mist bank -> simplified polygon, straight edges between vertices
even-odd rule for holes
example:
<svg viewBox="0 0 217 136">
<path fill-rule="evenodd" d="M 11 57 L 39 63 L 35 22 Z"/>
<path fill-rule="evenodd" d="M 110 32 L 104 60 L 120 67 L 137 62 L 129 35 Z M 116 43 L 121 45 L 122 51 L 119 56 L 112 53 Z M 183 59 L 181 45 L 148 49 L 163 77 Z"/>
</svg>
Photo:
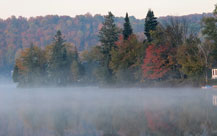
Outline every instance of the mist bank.
<svg viewBox="0 0 217 136">
<path fill-rule="evenodd" d="M 213 96 L 217 95 L 216 91 L 212 90 L 206 91 L 199 89 L 185 88 L 187 89 L 171 89 L 165 88 L 149 89 L 133 88 L 111 89 L 105 89 L 94 87 L 88 87 L 61 88 L 21 89 L 14 86 L 0 86 L 0 135 L 44 136 L 52 136 L 54 135 L 69 136 L 75 135 L 80 136 L 90 135 L 88 136 L 104 136 L 108 135 L 123 136 L 162 135 L 175 136 L 206 135 L 215 135 L 217 122 L 217 109 L 213 103 Z"/>
</svg>

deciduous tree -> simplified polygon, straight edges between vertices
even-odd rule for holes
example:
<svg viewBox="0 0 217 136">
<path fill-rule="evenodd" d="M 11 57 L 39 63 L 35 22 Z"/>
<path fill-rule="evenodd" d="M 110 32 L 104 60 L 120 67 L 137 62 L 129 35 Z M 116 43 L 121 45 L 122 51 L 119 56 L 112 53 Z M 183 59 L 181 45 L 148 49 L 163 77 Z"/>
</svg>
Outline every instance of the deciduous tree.
<svg viewBox="0 0 217 136">
<path fill-rule="evenodd" d="M 138 41 L 135 35 L 131 35 L 128 39 L 129 40 L 124 40 L 122 36 L 121 36 L 119 40 L 116 44 L 117 44 L 117 47 L 112 49 L 111 54 L 112 58 L 111 59 L 110 66 L 112 69 L 115 75 L 118 82 L 133 83 L 136 81 L 140 81 L 140 79 L 141 79 L 139 75 L 141 75 L 140 70 L 143 58 L 144 52 L 144 48 L 143 43 Z"/>
<path fill-rule="evenodd" d="M 142 66 L 144 78 L 153 80 L 154 79 L 161 79 L 165 77 L 167 73 L 168 72 L 169 72 L 173 63 L 172 59 L 170 55 L 170 49 L 168 45 L 156 45 L 152 44 L 151 46 L 150 44 L 146 50 L 146 55 L 144 60 L 144 64 Z"/>
</svg>

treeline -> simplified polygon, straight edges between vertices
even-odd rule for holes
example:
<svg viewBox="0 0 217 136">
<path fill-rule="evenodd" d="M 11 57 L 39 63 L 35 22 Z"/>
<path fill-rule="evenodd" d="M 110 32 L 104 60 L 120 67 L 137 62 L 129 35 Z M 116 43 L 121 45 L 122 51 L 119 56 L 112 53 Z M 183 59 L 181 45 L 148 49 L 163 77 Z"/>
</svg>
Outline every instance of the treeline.
<svg viewBox="0 0 217 136">
<path fill-rule="evenodd" d="M 197 86 L 203 84 L 208 84 L 209 70 L 216 65 L 216 61 L 217 53 L 215 52 L 217 48 L 217 41 L 215 36 L 217 35 L 216 16 L 217 14 L 215 9 L 214 15 L 203 19 L 202 24 L 202 31 L 203 37 L 198 37 L 198 33 L 191 31 L 188 21 L 181 18 L 168 18 L 167 23 L 161 24 L 154 15 L 153 11 L 149 10 L 146 17 L 143 31 L 145 38 L 144 40 L 139 39 L 132 28 L 128 14 L 126 14 L 125 21 L 122 28 L 118 27 L 115 22 L 115 17 L 111 12 L 103 18 L 104 20 L 98 34 L 100 45 L 85 51 L 78 53 L 77 48 L 72 44 L 66 43 L 60 31 L 57 32 L 51 45 L 47 45 L 45 49 L 33 45 L 29 48 L 27 48 L 18 53 L 14 69 L 13 76 L 14 81 L 19 83 L 20 86 L 49 85 L 63 86 L 76 84 L 99 85 L 133 86 L 136 85 L 150 86 L 163 85 L 184 85 L 188 84 Z"/>
<path fill-rule="evenodd" d="M 65 38 L 68 42 L 72 43 L 77 47 L 78 51 L 86 50 L 94 46 L 99 44 L 98 35 L 99 30 L 101 29 L 103 20 L 103 16 L 99 15 L 93 16 L 89 14 L 84 15 L 80 15 L 73 18 L 68 16 L 64 16 L 50 15 L 42 17 L 34 17 L 28 19 L 23 17 L 19 17 L 17 18 L 13 16 L 9 18 L 4 20 L 0 19 L 0 48 L 1 46 L 0 53 L 0 74 L 6 73 L 11 71 L 13 67 L 14 62 L 15 62 L 14 58 L 17 51 L 30 47 L 31 43 L 39 47 L 44 47 L 52 42 L 52 38 L 54 34 L 57 30 L 61 30 Z M 184 16 L 178 18 L 183 18 L 187 20 L 190 24 L 190 29 L 193 31 L 200 32 L 200 22 L 203 16 L 210 16 L 210 14 L 196 14 L 194 15 Z M 132 26 L 134 33 L 140 38 L 138 39 L 143 39 L 144 37 L 143 33 L 144 21 L 143 19 L 139 20 L 132 16 L 130 18 Z M 115 17 L 114 19 L 117 26 L 121 28 L 124 22 L 124 18 L 120 17 Z M 159 22 L 166 23 L 169 17 L 163 17 L 158 19 Z"/>
</svg>

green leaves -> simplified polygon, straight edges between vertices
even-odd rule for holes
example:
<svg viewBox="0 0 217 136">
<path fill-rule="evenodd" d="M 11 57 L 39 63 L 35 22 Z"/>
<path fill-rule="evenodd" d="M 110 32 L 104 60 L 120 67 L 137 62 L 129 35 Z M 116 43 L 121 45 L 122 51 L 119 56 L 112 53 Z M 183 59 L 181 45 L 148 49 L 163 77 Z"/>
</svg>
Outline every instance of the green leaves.
<svg viewBox="0 0 217 136">
<path fill-rule="evenodd" d="M 214 40 L 216 45 L 217 45 L 217 37 L 216 39 L 217 35 L 217 16 L 216 18 L 217 12 L 217 5 L 214 11 L 213 10 L 214 16 L 212 17 L 208 17 L 203 19 L 202 24 L 202 34 L 209 40 Z"/>
<path fill-rule="evenodd" d="M 178 62 L 181 66 L 181 71 L 185 74 L 190 78 L 191 77 L 198 77 L 204 74 L 205 67 L 206 67 L 204 59 L 204 56 L 198 46 L 200 44 L 198 39 L 193 37 L 189 39 L 188 39 L 186 43 L 178 48 L 177 55 L 177 60 Z"/>
</svg>

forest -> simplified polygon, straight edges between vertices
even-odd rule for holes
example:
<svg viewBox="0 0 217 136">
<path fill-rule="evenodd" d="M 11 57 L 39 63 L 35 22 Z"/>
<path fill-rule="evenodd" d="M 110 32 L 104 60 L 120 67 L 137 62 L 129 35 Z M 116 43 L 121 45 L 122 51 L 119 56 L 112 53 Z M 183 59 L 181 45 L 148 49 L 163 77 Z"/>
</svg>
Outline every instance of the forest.
<svg viewBox="0 0 217 136">
<path fill-rule="evenodd" d="M 53 36 L 55 35 L 56 31 L 61 30 L 64 36 L 65 40 L 75 45 L 79 52 L 84 50 L 88 50 L 92 47 L 100 44 L 99 42 L 98 33 L 102 26 L 103 19 L 105 18 L 101 15 L 95 15 L 88 14 L 84 15 L 79 15 L 75 17 L 51 15 L 27 18 L 21 17 L 17 17 L 13 16 L 9 18 L 4 20 L 0 18 L 0 47 L 1 45 L 0 54 L 0 75 L 7 74 L 7 77 L 10 73 L 12 71 L 15 60 L 16 52 L 30 47 L 31 43 L 39 47 L 45 48 L 45 46 L 52 43 Z M 212 16 L 212 13 L 196 14 L 178 17 L 176 18 L 182 18 L 188 21 L 190 30 L 197 33 L 200 32 L 200 23 L 203 17 Z M 133 16 L 129 16 L 134 33 L 136 34 L 139 40 L 144 40 L 145 37 L 143 32 L 144 28 L 144 19 L 137 19 Z M 118 27 L 123 28 L 124 18 L 122 17 L 114 17 L 115 23 Z M 166 17 L 161 17 L 157 19 L 160 23 L 165 24 L 169 21 L 170 16 Z"/>
<path fill-rule="evenodd" d="M 62 26 L 57 20 L 60 21 L 58 16 L 46 16 L 52 18 L 52 22 L 56 22 L 57 26 L 47 25 L 42 24 L 51 24 L 39 16 L 37 23 L 37 19 L 29 19 L 29 24 L 25 26 L 26 19 L 18 18 L 20 24 L 10 24 L 15 28 L 24 29 L 15 31 L 11 26 L 8 32 L 12 37 L 11 43 L 4 48 L 11 53 L 11 63 L 15 54 L 15 61 L 13 73 L 13 79 L 20 87 L 33 86 L 63 86 L 80 85 L 115 86 L 120 87 L 127 86 L 131 87 L 135 86 L 150 87 L 163 86 L 167 87 L 178 86 L 198 86 L 212 84 L 210 78 L 210 70 L 216 66 L 217 34 L 217 7 L 212 14 L 205 14 L 204 17 L 195 15 L 196 19 L 188 17 L 195 21 L 188 20 L 187 17 L 168 17 L 157 19 L 152 10 L 148 11 L 146 18 L 142 21 L 137 20 L 133 17 L 129 17 L 127 12 L 123 23 L 110 12 L 104 17 L 97 15 L 93 17 L 89 15 L 76 17 L 74 22 L 70 22 L 68 17 L 63 17 L 60 19 L 70 26 L 73 23 L 77 23 L 77 25 L 81 25 L 79 29 L 84 31 L 78 31 L 73 28 L 68 29 L 67 25 Z M 20 33 L 18 32 L 26 30 L 28 25 L 34 28 L 38 25 L 45 27 L 37 30 L 36 35 L 31 35 L 31 28 L 26 32 Z M 86 23 L 85 28 L 80 22 L 83 18 L 85 21 L 92 20 L 90 23 Z M 29 40 L 24 40 L 17 37 L 16 33 L 25 37 Z M 51 37 L 50 36 L 56 31 L 55 36 Z M 57 29 L 46 28 L 49 26 Z M 18 20 L 12 17 L 11 19 Z M 99 20 L 94 22 L 97 18 Z M 77 33 L 75 37 L 74 32 Z M 67 32 L 71 30 L 75 31 Z"/>
</svg>

